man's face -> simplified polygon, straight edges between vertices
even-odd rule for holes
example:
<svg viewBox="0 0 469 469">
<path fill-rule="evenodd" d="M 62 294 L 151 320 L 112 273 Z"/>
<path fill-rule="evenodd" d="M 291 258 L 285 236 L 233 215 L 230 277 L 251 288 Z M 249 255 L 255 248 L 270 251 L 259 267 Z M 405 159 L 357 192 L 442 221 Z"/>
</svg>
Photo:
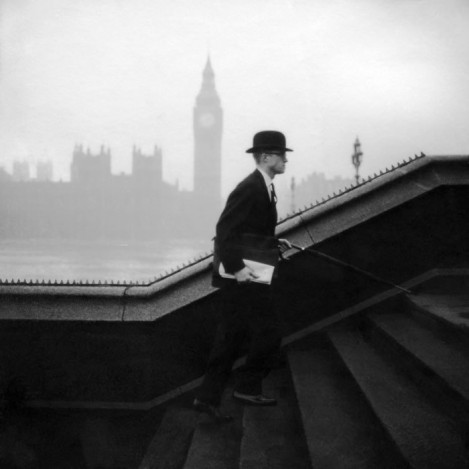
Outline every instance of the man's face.
<svg viewBox="0 0 469 469">
<path fill-rule="evenodd" d="M 274 174 L 281 174 L 285 172 L 287 160 L 286 152 L 276 152 L 272 151 L 272 152 L 265 153 L 267 166 L 272 172 Z"/>
</svg>

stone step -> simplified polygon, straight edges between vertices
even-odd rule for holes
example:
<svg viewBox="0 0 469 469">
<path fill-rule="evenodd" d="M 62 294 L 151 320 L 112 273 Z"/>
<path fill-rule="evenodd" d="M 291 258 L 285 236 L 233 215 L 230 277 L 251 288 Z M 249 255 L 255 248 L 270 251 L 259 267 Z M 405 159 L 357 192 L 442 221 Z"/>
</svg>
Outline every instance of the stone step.
<svg viewBox="0 0 469 469">
<path fill-rule="evenodd" d="M 243 424 L 243 435 L 241 445 L 239 469 L 311 469 L 308 453 L 301 424 L 299 418 L 297 403 L 288 370 L 284 368 L 272 371 L 263 384 L 264 394 L 278 398 L 278 405 L 271 407 L 262 407 L 246 406 L 244 411 Z"/>
<path fill-rule="evenodd" d="M 368 317 L 369 321 L 403 350 L 417 360 L 430 372 L 442 380 L 450 390 L 454 392 L 469 405 L 469 359 L 457 349 L 442 341 L 430 330 L 422 326 L 409 315 L 399 314 L 375 314 Z"/>
<path fill-rule="evenodd" d="M 242 434 L 242 425 L 243 407 L 235 403 L 231 396 L 233 391 L 232 387 L 228 387 L 222 400 L 221 409 L 226 413 L 231 415 L 235 418 L 232 422 L 220 424 L 212 421 L 208 416 L 201 414 L 197 423 L 187 455 L 183 469 L 231 469 L 238 466 L 239 458 L 240 445 Z"/>
<path fill-rule="evenodd" d="M 464 344 L 466 353 L 469 349 L 469 295 L 455 294 L 420 294 L 418 295 L 409 295 L 407 299 L 413 311 L 419 313 L 419 317 L 428 321 L 432 321 L 440 327 L 443 325 L 457 334 L 460 341 Z"/>
<path fill-rule="evenodd" d="M 174 407 L 167 410 L 158 428 L 147 449 L 144 457 L 138 469 L 180 469 L 184 462 L 194 429 L 198 419 L 198 415 L 195 411 L 178 407 Z"/>
<path fill-rule="evenodd" d="M 350 375 L 334 351 L 330 349 L 319 348 L 305 351 L 289 351 L 289 362 L 313 469 L 319 469 L 376 469 L 398 469 L 408 467 L 395 448 Z"/>
<path fill-rule="evenodd" d="M 351 329 L 339 328 L 329 332 L 332 342 L 362 390 L 371 407 L 410 466 L 415 469 L 461 469 L 469 467 L 464 443 L 453 422 L 430 405 L 412 383 L 381 357 L 373 347 L 366 342 L 359 331 Z"/>
</svg>

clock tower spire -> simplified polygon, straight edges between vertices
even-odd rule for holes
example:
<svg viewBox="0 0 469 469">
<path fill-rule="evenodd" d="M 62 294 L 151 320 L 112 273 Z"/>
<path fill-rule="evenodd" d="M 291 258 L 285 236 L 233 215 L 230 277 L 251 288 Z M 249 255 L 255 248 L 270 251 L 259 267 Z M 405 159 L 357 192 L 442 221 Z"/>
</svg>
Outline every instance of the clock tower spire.
<svg viewBox="0 0 469 469">
<path fill-rule="evenodd" d="M 193 112 L 194 146 L 194 197 L 200 206 L 201 223 L 214 224 L 221 208 L 221 145 L 223 114 L 218 94 L 215 87 L 215 75 L 212 68 L 210 57 L 208 57 L 203 73 L 202 86 L 197 96 Z"/>
</svg>

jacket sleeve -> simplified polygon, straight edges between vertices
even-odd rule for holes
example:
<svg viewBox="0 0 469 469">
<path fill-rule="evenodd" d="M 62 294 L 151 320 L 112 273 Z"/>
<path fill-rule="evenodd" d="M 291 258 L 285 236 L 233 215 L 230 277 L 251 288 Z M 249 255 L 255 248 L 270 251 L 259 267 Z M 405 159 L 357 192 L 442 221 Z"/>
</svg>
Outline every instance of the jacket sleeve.
<svg viewBox="0 0 469 469">
<path fill-rule="evenodd" d="M 245 265 L 242 259 L 240 250 L 235 248 L 239 245 L 245 224 L 253 205 L 253 197 L 252 190 L 248 185 L 236 187 L 228 198 L 226 205 L 221 215 L 216 227 L 216 241 L 220 260 L 227 272 L 232 273 L 236 272 L 242 269 Z"/>
</svg>

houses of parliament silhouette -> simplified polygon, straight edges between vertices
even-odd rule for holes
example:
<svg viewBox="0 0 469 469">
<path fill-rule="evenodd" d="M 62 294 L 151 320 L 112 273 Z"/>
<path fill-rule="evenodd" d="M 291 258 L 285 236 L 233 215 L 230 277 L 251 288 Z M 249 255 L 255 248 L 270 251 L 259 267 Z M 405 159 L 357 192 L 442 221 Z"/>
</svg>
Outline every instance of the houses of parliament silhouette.
<svg viewBox="0 0 469 469">
<path fill-rule="evenodd" d="M 93 154 L 81 145 L 75 145 L 70 171 L 70 182 L 52 182 L 52 164 L 38 164 L 36 179 L 29 179 L 29 165 L 23 162 L 14 162 L 13 174 L 0 170 L 0 238 L 51 238 L 87 240 L 104 239 L 129 240 L 147 240 L 167 238 L 207 238 L 213 236 L 215 224 L 222 208 L 221 185 L 221 152 L 223 121 L 223 110 L 215 85 L 215 77 L 209 58 L 204 68 L 201 88 L 196 98 L 193 114 L 194 152 L 194 191 L 184 191 L 162 179 L 162 150 L 156 146 L 152 155 L 145 155 L 134 145 L 132 153 L 132 174 L 111 174 L 111 150 L 102 146 L 98 154 Z M 321 175 L 315 175 L 297 188 L 297 203 L 305 204 L 351 182 L 340 178 L 329 181 Z M 313 186 L 320 190 L 311 192 Z"/>
</svg>

